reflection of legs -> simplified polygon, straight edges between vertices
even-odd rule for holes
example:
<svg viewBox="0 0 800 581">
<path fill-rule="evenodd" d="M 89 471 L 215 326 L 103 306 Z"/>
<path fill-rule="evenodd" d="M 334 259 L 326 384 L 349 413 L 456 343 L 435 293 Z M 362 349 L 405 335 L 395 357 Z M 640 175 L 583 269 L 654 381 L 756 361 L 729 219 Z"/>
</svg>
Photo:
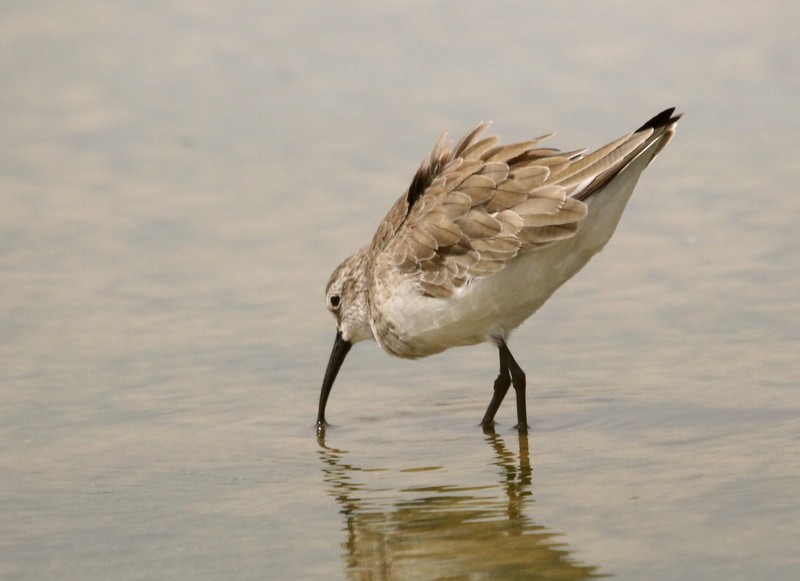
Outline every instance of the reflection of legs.
<svg viewBox="0 0 800 581">
<path fill-rule="evenodd" d="M 485 430 L 493 425 L 495 416 L 509 388 L 513 384 L 516 394 L 517 413 L 518 423 L 516 427 L 521 431 L 526 431 L 528 427 L 527 422 L 526 399 L 525 395 L 526 383 L 526 375 L 519 366 L 502 338 L 498 343 L 500 367 L 499 374 L 494 383 L 494 394 L 481 423 Z"/>
<path fill-rule="evenodd" d="M 519 435 L 519 481 L 522 489 L 530 485 L 532 481 L 532 469 L 530 461 L 530 456 L 528 440 L 528 435 L 526 431 L 521 431 Z"/>
<path fill-rule="evenodd" d="M 524 528 L 524 502 L 526 497 L 531 495 L 532 473 L 527 432 L 522 431 L 517 434 L 519 449 L 518 459 L 505 445 L 503 438 L 491 430 L 486 430 L 486 441 L 491 444 L 498 461 L 493 463 L 502 469 L 501 474 L 508 500 L 507 513 L 509 517 L 510 530 L 522 533 Z"/>
</svg>

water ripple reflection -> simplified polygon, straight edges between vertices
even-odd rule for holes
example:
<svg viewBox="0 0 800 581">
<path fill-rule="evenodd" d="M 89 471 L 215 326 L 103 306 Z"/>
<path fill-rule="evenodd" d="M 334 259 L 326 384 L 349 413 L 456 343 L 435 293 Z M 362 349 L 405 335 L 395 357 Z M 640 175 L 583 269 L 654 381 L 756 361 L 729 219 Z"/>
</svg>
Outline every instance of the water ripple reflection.
<svg viewBox="0 0 800 581">
<path fill-rule="evenodd" d="M 340 507 L 346 536 L 342 546 L 346 577 L 350 579 L 539 579 L 587 579 L 600 577 L 597 567 L 577 563 L 560 534 L 534 522 L 527 514 L 527 505 L 532 503 L 532 470 L 526 434 L 518 434 L 518 452 L 511 451 L 501 436 L 490 432 L 484 438 L 495 454 L 496 480 L 488 484 L 468 485 L 450 482 L 433 485 L 410 485 L 407 476 L 411 471 L 365 469 L 357 465 L 351 452 L 327 446 L 323 432 L 319 437 L 319 455 L 327 491 Z M 412 472 L 445 475 L 446 467 L 423 467 Z M 369 479 L 376 472 L 383 473 L 380 485 Z M 398 485 L 386 487 L 387 471 Z"/>
</svg>

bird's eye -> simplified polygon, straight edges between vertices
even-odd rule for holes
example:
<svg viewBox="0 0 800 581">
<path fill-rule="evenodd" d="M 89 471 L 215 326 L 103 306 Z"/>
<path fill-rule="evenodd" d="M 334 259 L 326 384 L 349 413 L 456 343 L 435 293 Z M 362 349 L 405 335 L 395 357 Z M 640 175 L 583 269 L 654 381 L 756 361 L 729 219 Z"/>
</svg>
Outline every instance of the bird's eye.
<svg viewBox="0 0 800 581">
<path fill-rule="evenodd" d="M 329 301 L 330 307 L 335 310 L 339 308 L 341 301 L 341 297 L 337 294 L 335 294 L 330 296 Z"/>
</svg>

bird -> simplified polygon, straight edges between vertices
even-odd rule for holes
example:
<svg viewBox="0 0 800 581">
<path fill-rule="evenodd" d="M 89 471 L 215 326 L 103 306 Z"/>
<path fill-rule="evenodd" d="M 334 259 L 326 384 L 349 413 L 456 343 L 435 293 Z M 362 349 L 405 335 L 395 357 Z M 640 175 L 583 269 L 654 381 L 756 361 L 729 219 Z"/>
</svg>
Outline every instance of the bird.
<svg viewBox="0 0 800 581">
<path fill-rule="evenodd" d="M 357 250 L 334 270 L 325 289 L 325 305 L 336 320 L 336 336 L 321 387 L 316 427 L 322 431 L 326 426 L 325 410 L 332 386 L 352 345 L 370 339 L 391 356 L 410 359 L 424 358 L 451 348 L 489 342 L 499 350 L 499 373 L 493 384 L 492 397 L 480 425 L 492 431 L 497 411 L 512 384 L 516 394 L 517 431 L 527 432 L 526 375 L 509 350 L 509 334 L 536 312 L 560 286 L 578 272 L 610 239 L 642 172 L 673 137 L 680 116 L 672 107 L 656 115 L 634 131 L 588 154 L 587 149 L 565 152 L 539 145 L 553 134 L 503 145 L 497 136 L 483 136 L 490 124 L 483 122 L 453 145 L 444 132 L 414 175 L 406 192 L 397 200 L 378 227 L 370 243 Z"/>
</svg>

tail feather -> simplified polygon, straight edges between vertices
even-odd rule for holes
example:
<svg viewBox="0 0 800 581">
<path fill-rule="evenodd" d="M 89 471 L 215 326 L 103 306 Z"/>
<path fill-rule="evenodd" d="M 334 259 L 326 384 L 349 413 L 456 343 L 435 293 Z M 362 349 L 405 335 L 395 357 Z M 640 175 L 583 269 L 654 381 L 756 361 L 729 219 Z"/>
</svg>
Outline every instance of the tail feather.
<svg viewBox="0 0 800 581">
<path fill-rule="evenodd" d="M 681 118 L 682 114 L 673 115 L 676 107 L 671 107 L 658 114 L 649 120 L 635 131 L 638 132 L 649 129 L 655 130 L 672 124 L 676 122 Z"/>
<path fill-rule="evenodd" d="M 631 134 L 631 138 L 638 133 L 645 132 L 649 134 L 644 142 L 628 154 L 612 168 L 596 177 L 587 187 L 581 189 L 573 196 L 577 199 L 584 201 L 600 190 L 611 180 L 622 171 L 640 155 L 652 146 L 654 146 L 648 165 L 672 138 L 675 132 L 675 123 L 681 118 L 681 114 L 674 114 L 675 108 L 669 108 L 656 115 Z"/>
</svg>

